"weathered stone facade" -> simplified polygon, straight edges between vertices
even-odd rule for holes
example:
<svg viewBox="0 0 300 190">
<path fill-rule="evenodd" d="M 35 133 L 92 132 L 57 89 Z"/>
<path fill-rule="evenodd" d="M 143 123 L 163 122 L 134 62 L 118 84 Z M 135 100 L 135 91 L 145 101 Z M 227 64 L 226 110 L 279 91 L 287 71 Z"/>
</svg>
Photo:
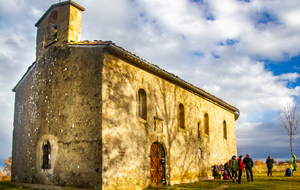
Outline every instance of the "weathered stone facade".
<svg viewBox="0 0 300 190">
<path fill-rule="evenodd" d="M 12 184 L 41 188 L 70 187 L 108 189 L 140 189 L 154 183 L 153 179 L 159 179 L 157 183 L 170 184 L 195 181 L 211 178 L 211 165 L 225 163 L 232 155 L 236 154 L 235 121 L 238 117 L 238 109 L 228 104 L 204 91 L 149 63 L 110 42 L 94 41 L 79 42 L 81 19 L 81 13 L 84 9 L 72 1 L 52 5 L 36 25 L 38 28 L 36 60 L 13 90 L 16 94 L 13 142 Z M 155 142 L 162 147 L 164 154 L 163 159 L 154 158 L 150 149 Z M 162 168 L 161 177 L 153 177 L 153 160 L 157 161 Z M 57 31 L 49 35 L 49 29 L 54 23 L 50 20 L 55 20 Z M 207 126 L 210 132 L 205 132 L 204 114 L 208 114 Z M 144 115 L 140 114 L 142 105 Z M 141 88 L 144 94 L 140 94 Z M 144 99 L 140 102 L 142 95 Z"/>
</svg>

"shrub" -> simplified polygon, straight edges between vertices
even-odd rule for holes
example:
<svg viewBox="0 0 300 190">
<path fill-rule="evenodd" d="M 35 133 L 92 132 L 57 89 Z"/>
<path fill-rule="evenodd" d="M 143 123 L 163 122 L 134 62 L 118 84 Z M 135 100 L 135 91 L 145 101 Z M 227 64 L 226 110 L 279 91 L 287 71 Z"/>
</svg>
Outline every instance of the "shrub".
<svg viewBox="0 0 300 190">
<path fill-rule="evenodd" d="M 4 171 L 3 173 L 0 169 L 0 181 L 10 181 L 11 179 L 11 167 L 12 157 L 8 157 L 8 159 L 5 159 L 4 162 Z"/>
<path fill-rule="evenodd" d="M 279 160 L 278 165 L 284 165 L 286 163 L 284 161 L 280 161 Z"/>
<path fill-rule="evenodd" d="M 254 161 L 254 165 L 257 166 L 262 166 L 266 165 L 264 161 L 261 161 L 257 159 Z"/>
</svg>

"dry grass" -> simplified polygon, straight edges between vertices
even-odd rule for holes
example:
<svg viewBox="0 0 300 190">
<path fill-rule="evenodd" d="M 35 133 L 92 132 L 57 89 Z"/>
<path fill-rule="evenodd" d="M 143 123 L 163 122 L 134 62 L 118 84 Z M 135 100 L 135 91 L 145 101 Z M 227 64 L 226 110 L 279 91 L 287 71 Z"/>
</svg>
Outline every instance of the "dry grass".
<svg viewBox="0 0 300 190">
<path fill-rule="evenodd" d="M 277 172 L 285 172 L 286 169 L 291 167 L 291 164 L 287 163 L 283 163 L 285 164 L 278 165 L 274 165 L 273 169 L 272 171 L 276 173 Z M 253 169 L 253 173 L 256 174 L 260 174 L 267 173 L 268 170 L 266 165 L 262 166 L 254 166 Z M 297 165 L 299 169 L 300 164 L 297 164 Z"/>
<path fill-rule="evenodd" d="M 256 166 L 253 168 L 254 174 L 254 182 L 248 182 L 244 176 L 242 178 L 243 184 L 234 183 L 230 180 L 215 180 L 185 184 L 176 185 L 172 186 L 154 187 L 150 187 L 145 189 L 162 189 L 179 190 L 183 190 L 190 189 L 194 190 L 198 189 L 207 190 L 207 189 L 214 190 L 228 189 L 232 190 L 237 189 L 235 190 L 246 189 L 266 190 L 275 189 L 281 190 L 292 189 L 300 189 L 300 171 L 294 172 L 292 177 L 284 177 L 285 172 L 286 168 L 290 168 L 290 164 L 285 164 L 281 165 L 274 165 L 273 172 L 273 177 L 267 177 L 267 166 Z M 18 189 L 23 189 L 15 186 L 11 186 L 9 182 L 0 182 L 0 190 L 5 189 L 5 190 L 12 189 L 16 190 Z M 297 165 L 300 166 L 300 164 Z M 25 189 L 27 188 L 22 188 Z"/>
<path fill-rule="evenodd" d="M 234 183 L 230 180 L 214 180 L 210 181 L 198 182 L 187 184 L 183 184 L 171 186 L 157 187 L 150 187 L 146 189 L 161 189 L 182 190 L 191 189 L 195 190 L 197 189 L 208 190 L 227 189 L 234 190 L 247 189 L 264 190 L 277 189 L 279 190 L 300 189 L 300 171 L 294 172 L 292 177 L 284 177 L 286 168 L 290 168 L 290 164 L 286 164 L 279 165 L 274 165 L 273 170 L 273 177 L 267 177 L 267 166 L 254 166 L 253 170 L 254 174 L 254 182 L 248 182 L 243 174 L 242 181 L 245 182 L 241 184 L 237 183 Z M 300 164 L 296 165 L 300 166 Z"/>
</svg>

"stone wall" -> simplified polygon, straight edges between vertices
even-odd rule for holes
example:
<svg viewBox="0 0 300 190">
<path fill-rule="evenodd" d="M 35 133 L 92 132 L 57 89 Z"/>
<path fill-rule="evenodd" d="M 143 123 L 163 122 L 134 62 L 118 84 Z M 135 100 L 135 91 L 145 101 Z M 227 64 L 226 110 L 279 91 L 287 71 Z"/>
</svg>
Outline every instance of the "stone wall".
<svg viewBox="0 0 300 190">
<path fill-rule="evenodd" d="M 153 143 L 158 141 L 165 147 L 166 157 L 166 170 L 167 184 L 171 184 L 184 182 L 197 181 L 202 178 L 210 177 L 212 174 L 211 165 L 224 163 L 230 159 L 232 155 L 236 154 L 235 115 L 234 114 L 173 83 L 148 72 L 137 67 L 131 62 L 106 51 L 104 55 L 103 78 L 103 113 L 102 117 L 103 153 L 103 189 L 113 189 L 119 187 L 147 187 L 150 183 L 150 148 Z M 137 112 L 137 102 L 138 90 L 141 88 L 145 90 L 147 98 L 147 120 L 139 118 Z M 185 131 L 178 128 L 178 107 L 181 102 L 184 106 L 185 110 Z M 203 119 L 205 113 L 208 113 L 209 119 L 210 135 L 205 137 L 204 132 Z M 227 123 L 228 131 L 228 140 L 223 139 L 223 123 L 224 119 Z M 155 125 L 157 119 L 162 123 L 162 130 L 155 130 Z M 202 154 L 198 159 L 197 152 L 200 147 Z M 200 138 L 198 138 L 198 122 L 200 127 Z"/>
<path fill-rule="evenodd" d="M 63 5 L 54 7 L 50 11 L 37 26 L 38 28 L 37 33 L 36 59 L 39 60 L 48 49 L 46 45 L 52 42 L 54 42 L 52 46 L 66 46 L 68 41 L 79 41 L 81 33 L 81 23 L 82 15 L 82 11 L 73 6 L 69 4 L 65 4 Z M 57 24 L 57 41 L 53 41 L 53 24 Z M 57 12 L 57 22 L 52 23 L 50 18 L 52 13 Z"/>
<path fill-rule="evenodd" d="M 44 55 L 33 66 L 31 70 L 15 89 L 16 93 L 14 127 L 13 149 L 12 182 L 19 183 L 42 184 L 47 185 L 70 186 L 89 188 L 101 188 L 102 148 L 101 140 L 102 86 L 102 48 L 64 48 L 51 46 Z M 51 148 L 51 169 L 42 169 L 42 145 L 44 141 L 49 141 Z"/>
<path fill-rule="evenodd" d="M 171 184 L 196 181 L 209 178 L 212 174 L 211 165 L 224 163 L 236 152 L 235 135 L 235 118 L 234 114 L 200 96 L 154 74 L 142 69 L 134 63 L 108 51 L 99 46 L 75 45 L 71 47 L 49 47 L 47 51 L 33 66 L 26 76 L 16 88 L 16 92 L 13 153 L 12 181 L 17 184 L 36 184 L 88 188 L 100 188 L 107 189 L 122 188 L 137 189 L 148 186 L 150 182 L 150 146 L 157 141 L 163 145 L 166 155 L 166 176 L 167 184 Z M 145 120 L 137 116 L 138 109 L 137 99 L 139 89 L 145 89 L 147 100 L 147 116 Z M 51 169 L 41 169 L 42 157 L 42 145 L 44 141 L 49 141 L 51 145 Z M 185 129 L 180 129 L 178 125 L 178 107 L 181 102 L 184 106 L 185 114 Z M 204 113 L 209 114 L 209 121 L 210 133 L 208 137 L 204 133 Z M 228 127 L 228 140 L 223 139 L 223 123 L 224 119 Z M 199 148 L 201 152 L 201 158 L 196 154 Z M 200 139 L 198 135 L 198 124 L 200 128 Z"/>
</svg>

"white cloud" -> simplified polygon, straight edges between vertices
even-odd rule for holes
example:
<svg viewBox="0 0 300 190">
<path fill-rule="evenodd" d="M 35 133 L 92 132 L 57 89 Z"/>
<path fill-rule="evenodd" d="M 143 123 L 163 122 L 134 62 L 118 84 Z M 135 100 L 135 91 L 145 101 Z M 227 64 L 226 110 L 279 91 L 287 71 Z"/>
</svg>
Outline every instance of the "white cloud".
<svg viewBox="0 0 300 190">
<path fill-rule="evenodd" d="M 6 14 L 8 15 L 12 15 L 21 10 L 25 7 L 25 0 L 8 0 L 10 1 L 1 0 L 0 3 L 0 8 L 1 12 Z"/>
<path fill-rule="evenodd" d="M 300 74 L 296 73 L 285 73 L 280 75 L 277 77 L 281 80 L 287 80 L 293 82 L 295 82 L 300 76 Z"/>
<path fill-rule="evenodd" d="M 213 85 L 215 84 L 211 85 L 204 85 L 203 88 L 204 90 L 213 94 L 215 94 L 221 90 L 221 87 L 217 85 Z"/>
</svg>

